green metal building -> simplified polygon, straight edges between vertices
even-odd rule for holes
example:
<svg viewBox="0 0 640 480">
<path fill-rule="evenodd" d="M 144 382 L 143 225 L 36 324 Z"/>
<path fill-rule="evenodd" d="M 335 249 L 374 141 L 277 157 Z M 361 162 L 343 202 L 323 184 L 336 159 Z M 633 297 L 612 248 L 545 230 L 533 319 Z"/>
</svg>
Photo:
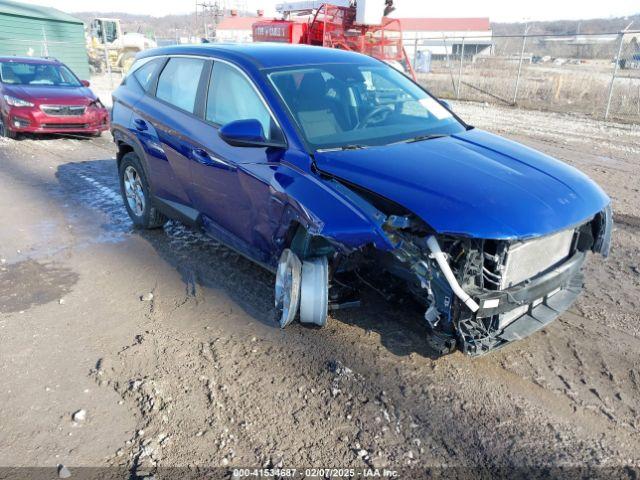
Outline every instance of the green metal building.
<svg viewBox="0 0 640 480">
<path fill-rule="evenodd" d="M 80 79 L 89 79 L 89 66 L 85 40 L 84 25 L 82 21 L 53 8 L 10 1 L 0 0 L 0 56 L 10 55 L 39 57 L 43 56 L 54 57 L 68 65 Z"/>
</svg>

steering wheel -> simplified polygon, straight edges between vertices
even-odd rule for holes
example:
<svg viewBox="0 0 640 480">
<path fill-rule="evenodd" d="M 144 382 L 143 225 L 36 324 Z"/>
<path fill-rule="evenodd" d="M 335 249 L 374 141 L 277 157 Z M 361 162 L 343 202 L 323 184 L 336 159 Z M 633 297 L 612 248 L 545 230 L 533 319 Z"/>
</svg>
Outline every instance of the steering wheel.
<svg viewBox="0 0 640 480">
<path fill-rule="evenodd" d="M 370 112 L 361 120 L 360 120 L 356 126 L 356 129 L 360 129 L 365 127 L 371 123 L 378 124 L 376 123 L 381 123 L 394 111 L 394 107 L 390 105 L 386 104 L 385 105 L 381 105 L 375 108 Z M 380 117 L 374 122 L 373 120 L 377 117 Z"/>
</svg>

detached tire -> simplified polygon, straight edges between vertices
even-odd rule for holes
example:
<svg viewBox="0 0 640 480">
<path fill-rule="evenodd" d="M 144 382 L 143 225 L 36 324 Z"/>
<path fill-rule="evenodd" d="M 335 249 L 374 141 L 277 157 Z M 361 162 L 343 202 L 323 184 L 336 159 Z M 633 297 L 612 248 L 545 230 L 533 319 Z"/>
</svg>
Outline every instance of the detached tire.
<svg viewBox="0 0 640 480">
<path fill-rule="evenodd" d="M 161 228 L 168 219 L 152 205 L 152 197 L 147 179 L 139 159 L 135 153 L 131 152 L 123 156 L 119 169 L 119 179 L 121 191 L 125 206 L 130 217 L 136 227 L 147 229 Z"/>
</svg>

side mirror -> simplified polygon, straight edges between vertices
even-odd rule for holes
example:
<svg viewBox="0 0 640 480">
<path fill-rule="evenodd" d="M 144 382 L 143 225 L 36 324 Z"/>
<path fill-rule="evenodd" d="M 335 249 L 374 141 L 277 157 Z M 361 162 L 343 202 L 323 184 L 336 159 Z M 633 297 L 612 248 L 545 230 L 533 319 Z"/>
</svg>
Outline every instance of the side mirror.
<svg viewBox="0 0 640 480">
<path fill-rule="evenodd" d="M 85 87 L 90 87 L 90 82 L 87 80 L 81 80 L 81 84 Z"/>
<path fill-rule="evenodd" d="M 239 120 L 228 123 L 220 128 L 219 133 L 220 137 L 227 143 L 232 146 L 241 147 L 284 147 L 283 143 L 277 143 L 267 140 L 261 123 L 255 119 L 246 119 L 244 120 Z"/>
<path fill-rule="evenodd" d="M 447 109 L 451 111 L 453 110 L 451 105 L 450 104 L 450 103 L 445 100 L 441 99 L 439 99 L 439 102 Z"/>
</svg>

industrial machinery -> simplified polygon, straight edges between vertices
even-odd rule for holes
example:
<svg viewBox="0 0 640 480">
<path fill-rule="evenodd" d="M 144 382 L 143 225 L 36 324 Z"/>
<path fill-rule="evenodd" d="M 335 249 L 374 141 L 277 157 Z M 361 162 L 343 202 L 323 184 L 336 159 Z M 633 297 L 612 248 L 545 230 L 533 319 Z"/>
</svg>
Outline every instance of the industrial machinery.
<svg viewBox="0 0 640 480">
<path fill-rule="evenodd" d="M 275 42 L 313 45 L 354 51 L 372 56 L 408 72 L 415 78 L 415 74 L 404 48 L 400 20 L 386 17 L 393 9 L 393 0 L 334 0 L 330 3 L 316 0 L 307 1 L 289 1 L 277 5 L 276 10 L 282 15 L 282 19 L 257 21 L 253 26 L 253 39 L 257 42 Z"/>
<path fill-rule="evenodd" d="M 156 42 L 147 38 L 141 33 L 123 33 L 119 19 L 105 18 L 94 18 L 90 25 L 88 37 L 88 48 L 90 64 L 95 71 L 102 72 L 109 70 L 125 73 L 131 66 L 138 52 L 157 46 Z"/>
</svg>

